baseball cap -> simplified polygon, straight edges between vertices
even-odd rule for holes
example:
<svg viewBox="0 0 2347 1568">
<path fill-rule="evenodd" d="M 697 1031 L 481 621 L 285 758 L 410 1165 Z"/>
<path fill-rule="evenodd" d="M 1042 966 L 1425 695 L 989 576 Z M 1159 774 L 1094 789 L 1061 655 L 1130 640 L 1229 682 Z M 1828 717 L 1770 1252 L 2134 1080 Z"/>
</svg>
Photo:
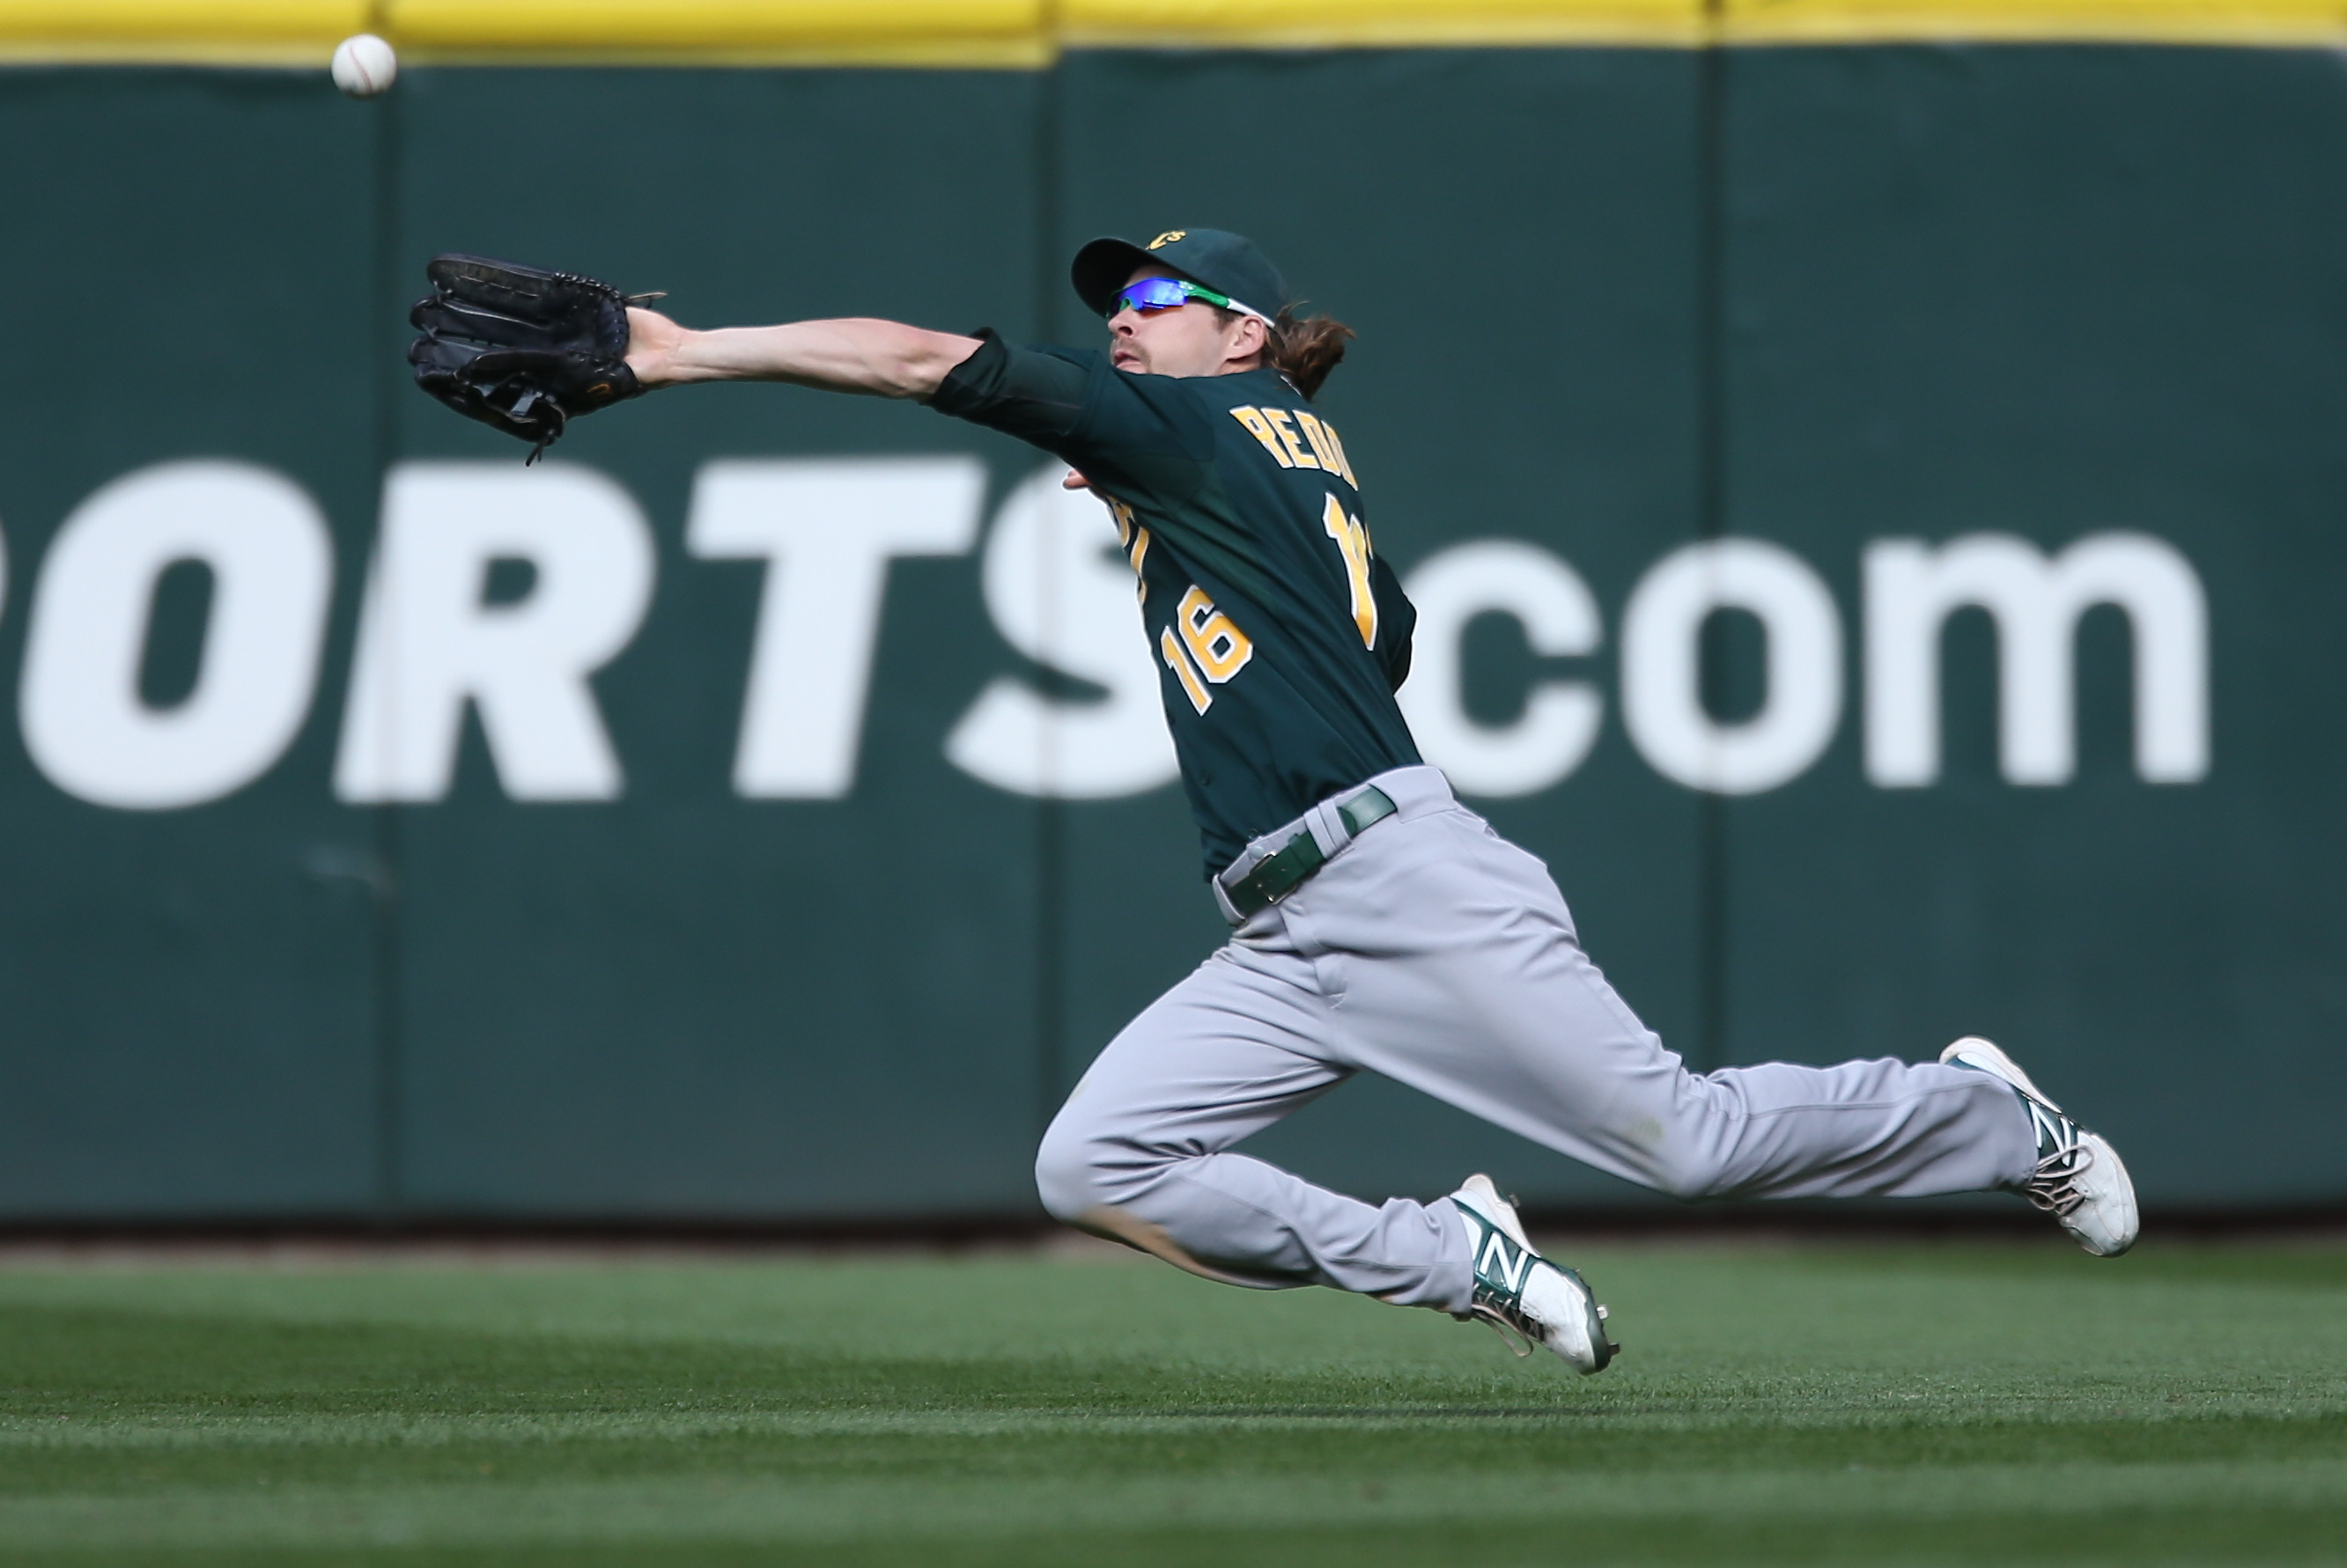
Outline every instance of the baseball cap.
<svg viewBox="0 0 2347 1568">
<path fill-rule="evenodd" d="M 1266 317 L 1275 317 L 1289 301 L 1284 279 L 1249 239 L 1233 232 L 1210 229 L 1175 229 L 1163 231 L 1143 246 L 1115 237 L 1096 238 L 1079 249 L 1071 267 L 1075 292 L 1096 316 L 1105 315 L 1112 301 L 1137 267 L 1160 264 Z"/>
</svg>

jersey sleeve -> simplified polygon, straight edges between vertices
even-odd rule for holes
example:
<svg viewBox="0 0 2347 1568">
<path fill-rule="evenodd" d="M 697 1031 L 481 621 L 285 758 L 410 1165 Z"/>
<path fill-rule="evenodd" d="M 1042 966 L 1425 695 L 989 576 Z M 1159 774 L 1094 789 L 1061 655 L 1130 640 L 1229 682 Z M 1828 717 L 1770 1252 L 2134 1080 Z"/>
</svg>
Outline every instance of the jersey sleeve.
<svg viewBox="0 0 2347 1568">
<path fill-rule="evenodd" d="M 1021 439 L 1070 463 L 1100 486 L 1133 501 L 1153 495 L 1174 503 L 1186 499 L 1205 484 L 1214 453 L 1214 433 L 1193 402 L 1153 384 L 1168 379 L 1118 372 L 1096 351 L 1012 346 L 987 329 L 978 350 L 951 372 L 928 401 L 932 409 Z"/>
<path fill-rule="evenodd" d="M 979 349 L 949 372 L 928 401 L 931 408 L 1054 451 L 1066 443 L 1081 414 L 1088 377 L 1085 367 L 1067 357 L 1008 345 L 992 329 L 983 329 Z"/>
<path fill-rule="evenodd" d="M 1377 653 L 1391 689 L 1399 691 L 1410 671 L 1416 613 L 1389 565 L 1380 556 L 1371 559 L 1371 592 L 1377 606 L 1379 647 Z"/>
</svg>

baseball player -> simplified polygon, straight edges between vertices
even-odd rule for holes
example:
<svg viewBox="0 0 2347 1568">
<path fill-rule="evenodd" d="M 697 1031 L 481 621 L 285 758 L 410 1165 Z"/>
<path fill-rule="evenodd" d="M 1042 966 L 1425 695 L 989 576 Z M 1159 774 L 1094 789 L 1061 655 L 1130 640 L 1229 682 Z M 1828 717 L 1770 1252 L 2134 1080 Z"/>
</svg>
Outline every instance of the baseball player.
<svg viewBox="0 0 2347 1568">
<path fill-rule="evenodd" d="M 1102 497 L 1136 578 L 1139 610 L 1229 942 L 1109 1043 L 1045 1134 L 1036 1169 L 1042 1202 L 1055 1217 L 1214 1279 L 1266 1289 L 1319 1284 L 1482 1320 L 1591 1374 L 1614 1357 L 1604 1310 L 1575 1270 L 1534 1250 L 1510 1203 L 1480 1174 L 1440 1200 L 1366 1205 L 1230 1148 L 1364 1069 L 1381 1074 L 1605 1171 L 1678 1196 L 1906 1196 L 2004 1187 L 2051 1211 L 2090 1254 L 2116 1256 L 2136 1239 L 2135 1196 L 2118 1155 L 2058 1107 L 1993 1044 L 1959 1039 L 1934 1063 L 1771 1064 L 1696 1075 L 1634 1016 L 1583 951 L 1566 905 L 1541 861 L 1499 837 L 1418 754 L 1393 696 L 1408 672 L 1413 612 L 1370 537 L 1359 473 L 1337 426 L 1310 402 L 1352 333 L 1327 318 L 1298 319 L 1279 271 L 1243 236 L 1177 228 L 1143 244 L 1102 238 L 1074 257 L 1074 291 L 1108 326 L 1107 351 L 1026 347 L 865 319 L 695 332 L 646 309 L 630 311 L 625 368 L 588 380 L 603 399 L 699 380 L 766 380 L 907 399 L 1023 439 L 1073 465 L 1068 481 Z"/>
</svg>

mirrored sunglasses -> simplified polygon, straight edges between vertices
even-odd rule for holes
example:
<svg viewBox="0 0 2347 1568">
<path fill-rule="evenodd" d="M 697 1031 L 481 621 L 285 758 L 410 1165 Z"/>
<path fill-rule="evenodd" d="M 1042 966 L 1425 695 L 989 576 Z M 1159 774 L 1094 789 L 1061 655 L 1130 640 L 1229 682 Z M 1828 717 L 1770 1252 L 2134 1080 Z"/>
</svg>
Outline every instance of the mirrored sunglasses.
<svg viewBox="0 0 2347 1568">
<path fill-rule="evenodd" d="M 1184 280 L 1169 278 L 1153 278 L 1134 281 L 1118 291 L 1106 313 L 1111 319 L 1127 308 L 1144 315 L 1162 311 L 1179 309 L 1194 299 L 1223 309 L 1235 310 L 1249 315 L 1260 314 L 1222 294 Z"/>
</svg>

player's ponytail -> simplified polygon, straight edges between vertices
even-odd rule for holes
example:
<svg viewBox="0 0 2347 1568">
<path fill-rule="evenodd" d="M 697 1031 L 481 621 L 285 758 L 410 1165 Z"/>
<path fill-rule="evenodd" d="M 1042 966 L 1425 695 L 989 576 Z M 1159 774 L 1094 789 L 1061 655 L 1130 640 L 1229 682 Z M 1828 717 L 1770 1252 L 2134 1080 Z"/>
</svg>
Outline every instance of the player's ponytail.
<svg viewBox="0 0 2347 1568">
<path fill-rule="evenodd" d="M 1329 373 L 1344 359 L 1347 342 L 1357 335 L 1353 329 L 1327 316 L 1297 318 L 1290 308 L 1283 307 L 1269 331 L 1266 357 L 1269 365 L 1291 382 L 1307 400 L 1315 396 Z"/>
</svg>

